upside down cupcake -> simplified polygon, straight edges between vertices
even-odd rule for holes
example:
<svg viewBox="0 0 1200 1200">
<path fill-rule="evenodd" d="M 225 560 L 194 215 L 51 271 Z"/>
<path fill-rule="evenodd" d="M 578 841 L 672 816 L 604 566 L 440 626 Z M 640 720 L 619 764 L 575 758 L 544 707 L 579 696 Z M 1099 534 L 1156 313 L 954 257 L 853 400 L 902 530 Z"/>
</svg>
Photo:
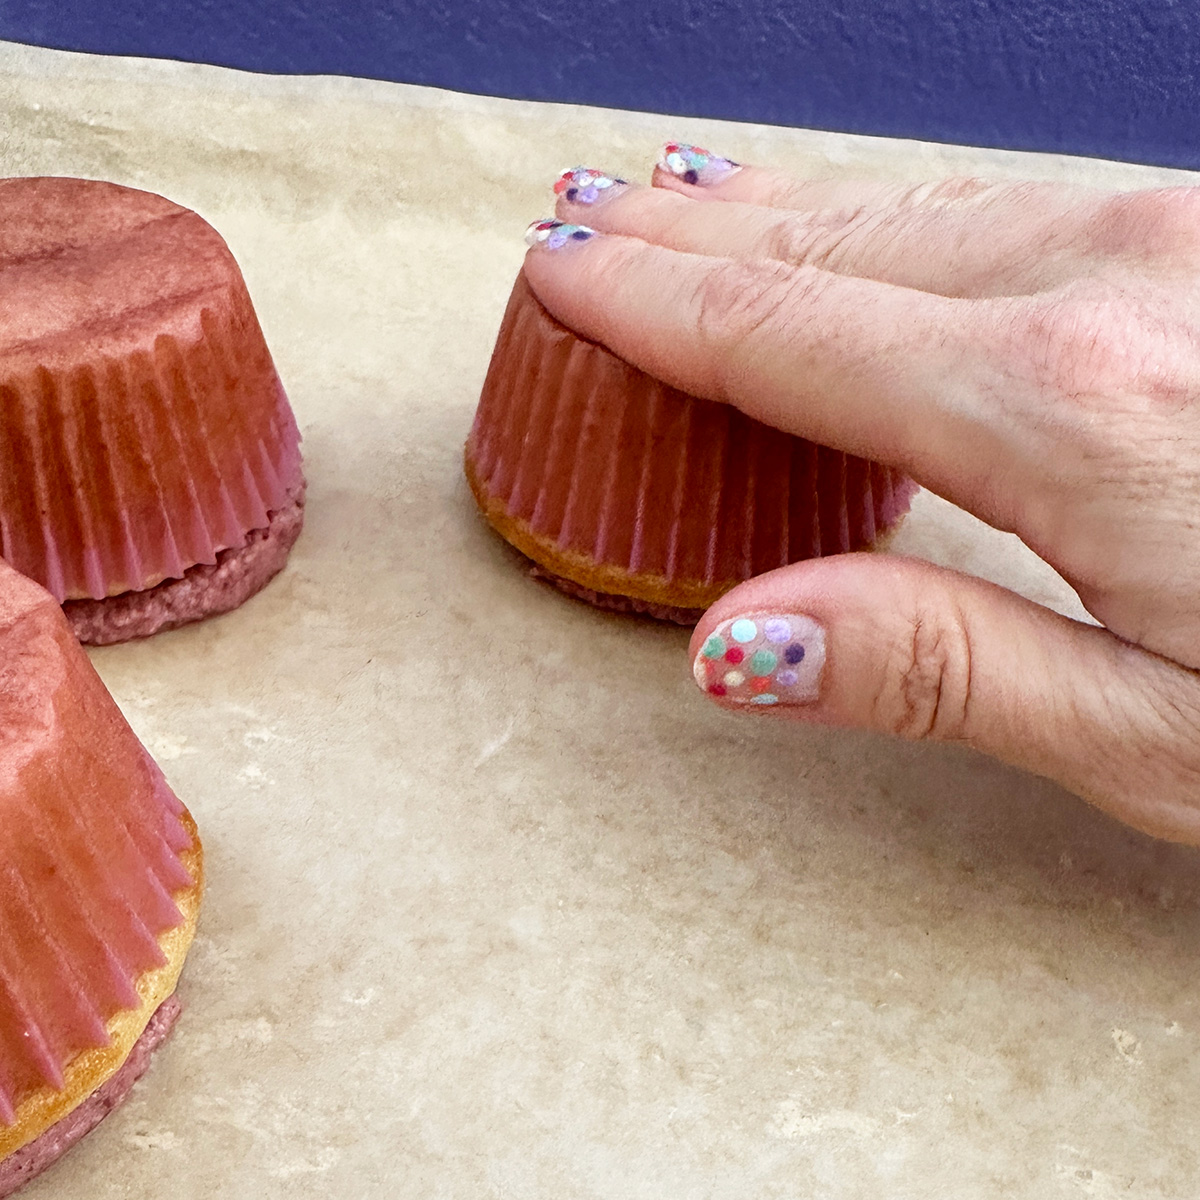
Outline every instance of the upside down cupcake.
<svg viewBox="0 0 1200 1200">
<path fill-rule="evenodd" d="M 917 485 L 891 468 L 774 430 L 729 407 L 672 389 L 558 323 L 537 300 L 522 273 L 518 276 L 505 313 L 465 451 L 465 472 L 480 510 L 498 533 L 531 560 L 536 572 L 569 593 L 599 606 L 691 624 L 721 595 L 744 580 L 798 560 L 877 546 L 906 513 Z M 553 220 L 532 225 L 530 239 L 559 243 L 591 232 Z"/>
<path fill-rule="evenodd" d="M 0 1198 L 9 1195 L 63 1154 L 123 1100 L 180 1014 L 174 990 L 196 927 L 202 884 L 202 854 L 194 823 L 121 715 L 75 638 L 53 596 L 0 562 Z"/>
<path fill-rule="evenodd" d="M 64 178 L 0 179 L 0 519 L 0 556 L 48 589 L 62 604 L 80 639 L 98 644 L 138 637 L 231 609 L 263 586 L 283 565 L 302 525 L 304 494 L 298 431 L 237 265 L 221 237 L 196 214 L 156 195 L 107 183 Z"/>
</svg>

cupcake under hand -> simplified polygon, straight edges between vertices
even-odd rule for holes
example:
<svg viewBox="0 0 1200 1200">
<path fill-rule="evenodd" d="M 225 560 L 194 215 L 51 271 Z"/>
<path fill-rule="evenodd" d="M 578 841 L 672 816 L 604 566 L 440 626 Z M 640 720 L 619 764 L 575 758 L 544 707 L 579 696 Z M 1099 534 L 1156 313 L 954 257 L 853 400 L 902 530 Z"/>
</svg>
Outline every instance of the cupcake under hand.
<svg viewBox="0 0 1200 1200">
<path fill-rule="evenodd" d="M 997 184 L 959 178 L 920 185 L 800 180 L 674 143 L 647 188 L 623 182 L 583 206 L 559 190 L 556 218 L 602 235 L 534 244 L 524 267 L 532 288 L 555 318 L 658 378 L 798 435 L 895 466 L 996 527 L 1015 532 L 1070 582 L 1101 626 L 1076 623 L 982 580 L 898 556 L 848 555 L 797 564 L 750 581 L 722 597 L 698 626 L 691 647 L 697 683 L 721 705 L 920 738 L 955 740 L 1051 777 L 1132 825 L 1162 836 L 1200 844 L 1200 455 L 1200 187 L 1115 194 L 1040 183 Z M 808 655 L 800 671 L 780 653 L 794 644 Z M 766 630 L 800 632 L 775 647 Z"/>
</svg>

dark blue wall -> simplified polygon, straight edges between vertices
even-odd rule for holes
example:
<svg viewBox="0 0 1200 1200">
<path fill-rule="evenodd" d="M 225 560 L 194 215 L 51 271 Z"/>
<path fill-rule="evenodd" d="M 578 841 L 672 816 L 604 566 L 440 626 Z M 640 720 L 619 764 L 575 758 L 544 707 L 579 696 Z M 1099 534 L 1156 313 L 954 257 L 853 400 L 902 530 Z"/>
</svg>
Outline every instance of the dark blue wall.
<svg viewBox="0 0 1200 1200">
<path fill-rule="evenodd" d="M 465 91 L 1021 148 L 1056 150 L 1200 168 L 1200 0 L 762 0 L 292 0 L 0 0 L 0 38 L 89 51 L 186 59 L 270 72 L 336 73 L 442 86 Z"/>
</svg>

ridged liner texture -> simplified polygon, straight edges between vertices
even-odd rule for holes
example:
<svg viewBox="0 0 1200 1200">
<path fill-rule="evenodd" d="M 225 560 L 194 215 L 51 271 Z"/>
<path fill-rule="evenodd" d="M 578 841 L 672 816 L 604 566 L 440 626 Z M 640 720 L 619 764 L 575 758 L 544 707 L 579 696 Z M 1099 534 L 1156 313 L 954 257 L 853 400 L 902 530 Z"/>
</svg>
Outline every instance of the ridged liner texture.
<svg viewBox="0 0 1200 1200">
<path fill-rule="evenodd" d="M 536 299 L 522 273 L 517 279 L 504 317 L 466 449 L 467 477 L 484 515 L 509 542 L 578 596 L 629 597 L 635 610 L 678 619 L 695 616 L 738 582 L 798 560 L 873 547 L 906 514 L 917 485 L 896 470 L 771 429 L 726 405 L 692 397 L 654 379 L 556 322 Z"/>
<path fill-rule="evenodd" d="M 178 995 L 172 994 L 157 1009 L 120 1068 L 69 1113 L 61 1118 L 30 1142 L 0 1160 L 0 1200 L 15 1193 L 52 1165 L 126 1100 L 136 1083 L 146 1071 L 155 1052 L 169 1036 L 182 1010 Z"/>
<path fill-rule="evenodd" d="M 150 588 L 245 542 L 302 487 L 299 432 L 236 263 L 219 235 L 197 215 L 160 197 L 111 184 L 65 179 L 0 180 L 0 424 L 0 555 L 62 600 L 105 597 Z"/>
<path fill-rule="evenodd" d="M 44 590 L 0 563 L 0 1160 L 30 1142 L 80 1104 L 120 1067 L 156 1010 L 172 992 L 195 928 L 202 885 L 202 856 L 194 823 L 124 719 L 75 639 L 56 601 Z"/>
</svg>

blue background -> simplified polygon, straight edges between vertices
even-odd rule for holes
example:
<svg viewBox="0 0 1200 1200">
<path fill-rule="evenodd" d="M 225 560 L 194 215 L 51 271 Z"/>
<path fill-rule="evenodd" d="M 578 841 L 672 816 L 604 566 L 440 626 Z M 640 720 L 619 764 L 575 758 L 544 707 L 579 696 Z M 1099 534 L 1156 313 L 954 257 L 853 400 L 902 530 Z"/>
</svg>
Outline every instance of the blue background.
<svg viewBox="0 0 1200 1200">
<path fill-rule="evenodd" d="M 1200 0 L 658 0 L 540 0 L 443 0 L 442 4 L 395 0 L 115 0 L 0 0 L 0 38 L 68 49 L 186 59 L 270 72 L 349 74 L 493 94 L 1029 149 L 1056 150 L 1200 168 Z"/>
</svg>

